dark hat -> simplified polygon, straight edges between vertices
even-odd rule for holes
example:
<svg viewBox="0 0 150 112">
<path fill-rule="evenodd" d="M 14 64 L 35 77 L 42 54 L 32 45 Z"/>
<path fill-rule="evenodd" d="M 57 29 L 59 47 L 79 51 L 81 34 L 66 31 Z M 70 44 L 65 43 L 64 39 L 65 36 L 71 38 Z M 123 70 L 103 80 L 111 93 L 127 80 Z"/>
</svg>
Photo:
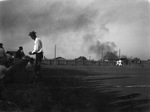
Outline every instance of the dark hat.
<svg viewBox="0 0 150 112">
<path fill-rule="evenodd" d="M 27 35 L 32 36 L 36 36 L 36 32 L 34 31 L 31 32 Z"/>
<path fill-rule="evenodd" d="M 19 48 L 23 49 L 23 47 L 21 45 Z"/>
</svg>

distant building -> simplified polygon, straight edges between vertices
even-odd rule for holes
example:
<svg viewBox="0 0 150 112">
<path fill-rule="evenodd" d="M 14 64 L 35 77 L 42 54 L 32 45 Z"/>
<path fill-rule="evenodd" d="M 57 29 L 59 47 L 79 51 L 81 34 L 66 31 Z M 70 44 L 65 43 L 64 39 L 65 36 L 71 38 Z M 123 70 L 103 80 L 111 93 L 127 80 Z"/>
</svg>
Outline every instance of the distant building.
<svg viewBox="0 0 150 112">
<path fill-rule="evenodd" d="M 75 59 L 75 65 L 86 65 L 87 59 L 86 57 L 82 56 L 81 56 Z"/>
<path fill-rule="evenodd" d="M 54 58 L 54 60 L 67 60 L 65 58 L 61 57 L 58 57 Z"/>
<path fill-rule="evenodd" d="M 81 61 L 87 60 L 87 58 L 83 56 L 81 56 L 77 58 L 74 60 Z"/>
<path fill-rule="evenodd" d="M 150 59 L 148 59 L 147 62 L 150 63 Z"/>
</svg>

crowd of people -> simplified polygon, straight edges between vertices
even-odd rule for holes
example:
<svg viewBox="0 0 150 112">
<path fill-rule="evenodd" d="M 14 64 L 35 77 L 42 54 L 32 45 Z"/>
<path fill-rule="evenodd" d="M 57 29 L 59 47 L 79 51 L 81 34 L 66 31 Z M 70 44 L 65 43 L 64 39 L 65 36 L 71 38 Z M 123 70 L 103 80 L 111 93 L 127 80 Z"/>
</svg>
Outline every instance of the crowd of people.
<svg viewBox="0 0 150 112">
<path fill-rule="evenodd" d="M 3 46 L 3 43 L 0 43 L 0 78 L 1 80 L 6 73 L 7 75 L 7 71 L 11 68 L 8 67 L 13 66 L 14 66 L 14 62 L 19 61 L 17 62 L 24 60 L 28 60 L 28 64 L 27 62 L 26 67 L 27 70 L 31 68 L 32 66 L 34 69 L 34 77 L 40 79 L 42 79 L 40 71 L 41 71 L 41 62 L 43 58 L 43 50 L 42 43 L 41 39 L 36 36 L 36 32 L 34 31 L 33 31 L 28 34 L 28 36 L 29 36 L 34 40 L 34 44 L 33 51 L 31 51 L 27 54 L 31 55 L 35 55 L 35 60 L 29 56 L 27 55 L 25 55 L 22 45 L 21 47 L 20 45 L 17 51 L 12 53 L 8 52 L 8 51 L 6 52 Z"/>
</svg>

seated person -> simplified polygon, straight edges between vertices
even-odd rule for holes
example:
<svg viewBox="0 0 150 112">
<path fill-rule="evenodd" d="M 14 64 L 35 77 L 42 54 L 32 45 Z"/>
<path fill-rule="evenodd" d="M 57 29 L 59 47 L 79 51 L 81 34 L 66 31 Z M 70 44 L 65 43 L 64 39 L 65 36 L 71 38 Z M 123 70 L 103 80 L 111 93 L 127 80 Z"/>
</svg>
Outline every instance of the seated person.
<svg viewBox="0 0 150 112">
<path fill-rule="evenodd" d="M 3 47 L 3 45 L 4 44 L 0 43 L 0 65 L 2 65 L 6 62 L 7 58 L 5 51 Z"/>
<path fill-rule="evenodd" d="M 23 47 L 21 45 L 16 53 L 15 58 L 22 59 L 22 57 L 26 56 L 25 55 L 23 51 Z"/>
</svg>

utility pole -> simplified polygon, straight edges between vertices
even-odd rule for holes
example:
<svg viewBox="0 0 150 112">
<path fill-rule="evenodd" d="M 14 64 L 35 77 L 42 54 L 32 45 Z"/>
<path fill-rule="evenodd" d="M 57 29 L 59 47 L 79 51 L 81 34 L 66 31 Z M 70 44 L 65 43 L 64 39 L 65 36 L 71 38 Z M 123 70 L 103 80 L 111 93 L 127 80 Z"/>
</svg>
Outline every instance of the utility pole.
<svg viewBox="0 0 150 112">
<path fill-rule="evenodd" d="M 119 59 L 120 57 L 121 50 L 119 48 Z"/>
<path fill-rule="evenodd" d="M 103 53 L 104 48 L 102 46 L 102 62 L 103 60 L 103 56 L 104 58 Z"/>
<path fill-rule="evenodd" d="M 54 58 L 56 58 L 56 46 L 55 44 L 54 54 Z"/>
</svg>

